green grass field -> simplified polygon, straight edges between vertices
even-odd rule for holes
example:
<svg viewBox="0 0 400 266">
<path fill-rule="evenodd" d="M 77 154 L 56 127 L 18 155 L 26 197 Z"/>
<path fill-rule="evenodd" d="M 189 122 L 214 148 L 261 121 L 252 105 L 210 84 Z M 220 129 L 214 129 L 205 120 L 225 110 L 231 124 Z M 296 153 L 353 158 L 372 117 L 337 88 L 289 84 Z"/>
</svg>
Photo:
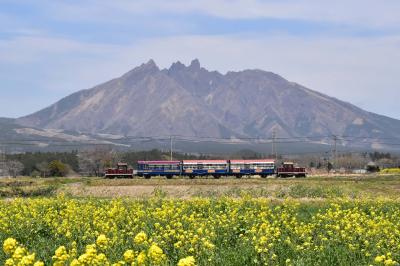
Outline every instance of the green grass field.
<svg viewBox="0 0 400 266">
<path fill-rule="evenodd" d="M 63 193 L 73 197 L 84 197 L 88 196 L 97 197 L 150 197 L 157 193 L 162 193 L 171 198 L 214 197 L 226 196 L 239 197 L 247 193 L 255 197 L 282 198 L 317 198 L 321 199 L 343 197 L 355 198 L 360 197 L 383 197 L 395 199 L 399 197 L 400 187 L 400 175 L 370 175 L 362 176 L 309 177 L 297 179 L 291 178 L 284 179 L 270 178 L 266 179 L 256 178 L 244 178 L 240 179 L 230 178 L 214 179 L 210 178 L 192 179 L 173 179 L 169 180 L 164 178 L 142 179 L 113 179 L 72 177 L 74 178 L 6 178 L 0 179 L 0 197 L 6 198 L 19 197 L 52 196 Z"/>
</svg>

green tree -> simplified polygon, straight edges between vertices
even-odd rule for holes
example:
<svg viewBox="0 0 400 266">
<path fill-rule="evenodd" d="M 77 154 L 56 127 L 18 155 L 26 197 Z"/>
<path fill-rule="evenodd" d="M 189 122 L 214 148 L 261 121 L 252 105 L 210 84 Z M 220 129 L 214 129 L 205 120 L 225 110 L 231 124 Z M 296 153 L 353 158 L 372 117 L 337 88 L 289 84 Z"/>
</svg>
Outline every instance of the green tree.
<svg viewBox="0 0 400 266">
<path fill-rule="evenodd" d="M 69 169 L 68 165 L 65 164 L 58 160 L 52 160 L 48 165 L 49 175 L 52 176 L 59 176 L 63 177 L 67 175 L 69 171 Z"/>
</svg>

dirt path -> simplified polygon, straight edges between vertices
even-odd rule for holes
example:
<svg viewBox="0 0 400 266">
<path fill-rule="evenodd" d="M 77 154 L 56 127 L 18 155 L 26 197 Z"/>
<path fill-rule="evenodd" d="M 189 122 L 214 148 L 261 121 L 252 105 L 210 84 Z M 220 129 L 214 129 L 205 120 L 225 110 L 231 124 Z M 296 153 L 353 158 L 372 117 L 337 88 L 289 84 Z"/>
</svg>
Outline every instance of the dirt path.
<svg viewBox="0 0 400 266">
<path fill-rule="evenodd" d="M 87 186 L 81 183 L 74 183 L 65 186 L 60 190 L 73 196 L 112 197 L 150 197 L 157 194 L 162 194 L 168 197 L 179 198 L 189 198 L 199 196 L 220 196 L 224 195 L 231 196 L 240 196 L 241 193 L 256 192 L 261 195 L 268 196 L 271 191 L 277 189 L 276 185 L 269 186 L 257 184 L 246 184 L 218 185 L 214 184 L 210 185 L 154 185 L 150 184 L 146 185 L 129 185 L 107 186 Z"/>
</svg>

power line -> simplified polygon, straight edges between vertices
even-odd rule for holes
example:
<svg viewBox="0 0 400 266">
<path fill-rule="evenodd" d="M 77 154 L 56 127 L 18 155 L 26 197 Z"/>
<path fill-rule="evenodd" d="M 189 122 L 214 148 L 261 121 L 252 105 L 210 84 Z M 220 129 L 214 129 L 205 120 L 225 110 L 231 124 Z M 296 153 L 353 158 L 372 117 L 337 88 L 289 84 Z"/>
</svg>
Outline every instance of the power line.
<svg viewBox="0 0 400 266">
<path fill-rule="evenodd" d="M 268 138 L 252 137 L 222 137 L 206 136 L 184 135 L 175 135 L 173 136 L 182 139 L 199 139 L 222 140 L 261 140 L 271 140 L 272 142 L 273 137 Z M 155 139 L 162 140 L 167 139 L 169 140 L 171 136 L 159 135 L 155 135 L 151 136 L 126 136 L 118 138 L 97 138 L 102 139 L 109 141 L 134 140 L 142 140 Z M 275 137 L 276 140 L 297 140 L 320 139 L 328 139 L 332 138 L 332 135 L 311 135 L 307 136 L 303 136 L 283 137 Z M 368 137 L 358 136 L 342 135 L 342 136 L 334 134 L 338 139 L 373 139 L 383 140 L 384 139 L 394 139 L 398 140 L 400 137 L 396 138 L 397 137 Z M 66 140 L 52 140 L 37 138 L 32 138 L 28 139 L 19 139 L 13 141 L 21 141 L 25 142 L 34 141 L 49 142 L 53 142 L 68 141 Z"/>
<path fill-rule="evenodd" d="M 155 141 L 172 141 L 172 136 L 167 137 L 163 136 L 129 136 L 117 139 L 108 139 L 109 143 L 83 143 L 63 141 L 59 141 L 42 139 L 23 139 L 7 141 L 3 140 L 2 142 L 0 139 L 0 144 L 5 145 L 32 146 L 38 146 L 43 143 L 56 147 L 104 146 L 109 145 L 115 146 L 124 145 L 135 143 L 143 143 Z M 260 144 L 265 144 L 272 143 L 273 151 L 271 152 L 277 154 L 276 144 L 279 143 L 285 144 L 298 143 L 323 144 L 328 145 L 329 142 L 321 142 L 325 138 L 332 138 L 332 136 L 314 136 L 292 137 L 277 137 L 275 131 L 274 131 L 271 138 L 265 138 L 263 139 L 259 137 L 255 138 L 246 137 L 240 138 L 227 138 L 215 137 L 174 135 L 175 139 L 181 141 L 213 141 L 224 140 L 220 143 L 233 144 L 249 144 L 247 143 L 241 143 L 240 141 L 254 141 Z M 378 144 L 392 146 L 398 146 L 400 143 L 396 142 L 387 142 L 386 140 L 394 139 L 399 140 L 395 138 L 384 137 L 380 138 L 367 137 L 351 136 L 343 136 L 333 135 L 335 144 L 338 140 L 347 141 L 351 141 L 355 143 L 368 144 Z M 333 150 L 337 150 L 336 143 Z M 316 138 L 320 138 L 317 140 L 312 140 Z"/>
</svg>

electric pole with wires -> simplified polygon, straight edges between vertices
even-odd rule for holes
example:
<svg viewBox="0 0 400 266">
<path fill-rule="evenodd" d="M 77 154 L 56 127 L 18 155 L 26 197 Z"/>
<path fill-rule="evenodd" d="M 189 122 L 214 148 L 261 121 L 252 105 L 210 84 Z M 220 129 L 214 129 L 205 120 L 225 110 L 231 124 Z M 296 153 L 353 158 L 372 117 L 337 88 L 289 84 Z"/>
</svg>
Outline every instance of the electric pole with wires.
<svg viewBox="0 0 400 266">
<path fill-rule="evenodd" d="M 336 135 L 331 136 L 333 137 L 332 155 L 333 161 L 332 159 L 333 163 L 333 168 L 336 169 L 337 169 L 337 141 L 338 139 Z"/>
<path fill-rule="evenodd" d="M 173 157 L 173 140 L 171 135 L 170 137 L 170 161 L 172 161 Z"/>
<path fill-rule="evenodd" d="M 272 156 L 276 157 L 275 158 L 276 161 L 277 159 L 277 155 L 276 140 L 276 130 L 274 127 L 272 134 Z"/>
</svg>

